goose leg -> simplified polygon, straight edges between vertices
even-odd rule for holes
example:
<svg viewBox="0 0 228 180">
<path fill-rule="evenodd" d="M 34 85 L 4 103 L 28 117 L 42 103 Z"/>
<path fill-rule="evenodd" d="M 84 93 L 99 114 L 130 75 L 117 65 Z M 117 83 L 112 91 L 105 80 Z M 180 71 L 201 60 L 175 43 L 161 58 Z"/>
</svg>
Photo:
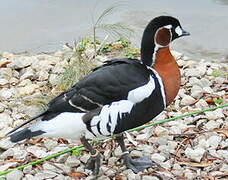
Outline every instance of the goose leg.
<svg viewBox="0 0 228 180">
<path fill-rule="evenodd" d="M 122 135 L 121 133 L 120 136 L 118 136 L 117 135 L 116 140 L 120 146 L 123 153 L 122 157 L 123 157 L 124 162 L 129 169 L 133 170 L 134 173 L 137 173 L 144 170 L 145 169 L 153 166 L 153 162 L 148 158 L 147 157 L 143 157 L 135 159 L 132 159 L 129 154 L 129 153 L 126 148 L 124 141 L 123 133 Z"/>
<path fill-rule="evenodd" d="M 92 170 L 94 175 L 98 175 L 100 167 L 101 162 L 101 158 L 100 154 L 97 150 L 93 148 L 85 137 L 84 135 L 80 140 L 82 144 L 83 144 L 85 148 L 89 150 L 91 156 L 87 162 L 86 167 L 88 169 Z"/>
</svg>

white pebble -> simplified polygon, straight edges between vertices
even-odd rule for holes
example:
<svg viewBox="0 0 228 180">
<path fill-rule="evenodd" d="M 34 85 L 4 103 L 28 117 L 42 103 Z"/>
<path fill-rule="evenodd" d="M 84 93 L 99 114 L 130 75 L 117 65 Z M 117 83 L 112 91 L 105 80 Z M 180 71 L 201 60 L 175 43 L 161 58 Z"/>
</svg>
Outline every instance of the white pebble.
<svg viewBox="0 0 228 180">
<path fill-rule="evenodd" d="M 205 152 L 206 151 L 202 148 L 192 149 L 188 147 L 187 147 L 185 151 L 186 156 L 192 160 L 196 162 L 200 162 Z"/>
</svg>

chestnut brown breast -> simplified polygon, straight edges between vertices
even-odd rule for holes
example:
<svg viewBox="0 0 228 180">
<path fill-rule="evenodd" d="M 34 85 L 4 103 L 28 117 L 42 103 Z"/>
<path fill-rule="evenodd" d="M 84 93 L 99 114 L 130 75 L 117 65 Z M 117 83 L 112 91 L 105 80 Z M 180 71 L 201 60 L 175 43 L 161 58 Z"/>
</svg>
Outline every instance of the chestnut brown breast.
<svg viewBox="0 0 228 180">
<path fill-rule="evenodd" d="M 181 76 L 179 68 L 176 62 L 169 49 L 169 47 L 167 47 L 159 49 L 156 55 L 156 61 L 153 67 L 159 74 L 161 77 L 163 81 L 165 89 L 166 97 L 166 101 L 167 105 L 171 104 L 174 99 L 176 96 L 179 90 L 181 81 Z"/>
</svg>

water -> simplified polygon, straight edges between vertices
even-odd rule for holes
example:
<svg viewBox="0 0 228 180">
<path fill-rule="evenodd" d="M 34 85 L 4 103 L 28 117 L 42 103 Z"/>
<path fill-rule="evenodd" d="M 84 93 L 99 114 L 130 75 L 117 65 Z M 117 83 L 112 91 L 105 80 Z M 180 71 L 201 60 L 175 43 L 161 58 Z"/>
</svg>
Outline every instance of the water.
<svg viewBox="0 0 228 180">
<path fill-rule="evenodd" d="M 172 48 L 189 56 L 195 59 L 203 58 L 208 60 L 221 59 L 226 59 L 228 55 L 228 45 L 227 47 L 228 37 L 227 33 L 228 25 L 228 0 L 206 0 L 202 1 L 196 0 L 187 1 L 179 0 L 161 0 L 157 1 L 141 0 L 116 1 L 94 0 L 29 0 L 9 0 L 0 2 L 0 51 L 20 52 L 27 51 L 37 52 L 48 51 L 53 51 L 59 49 L 66 42 L 71 42 L 89 34 L 91 30 L 92 23 L 92 19 L 97 17 L 103 10 L 115 4 L 121 4 L 117 11 L 109 16 L 106 20 L 107 23 L 112 23 L 121 22 L 136 30 L 135 36 L 130 37 L 139 48 L 142 32 L 146 24 L 154 17 L 160 15 L 171 15 L 177 17 L 181 22 L 183 28 L 191 33 L 190 37 L 183 38 L 178 40 L 173 43 Z"/>
</svg>

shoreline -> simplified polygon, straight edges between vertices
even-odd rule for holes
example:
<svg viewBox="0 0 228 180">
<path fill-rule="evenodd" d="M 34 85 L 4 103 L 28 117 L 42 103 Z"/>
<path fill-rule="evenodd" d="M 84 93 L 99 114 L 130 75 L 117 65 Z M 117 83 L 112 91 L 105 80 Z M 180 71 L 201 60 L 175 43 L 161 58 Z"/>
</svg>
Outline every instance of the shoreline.
<svg viewBox="0 0 228 180">
<path fill-rule="evenodd" d="M 202 179 L 209 177 L 227 177 L 228 167 L 228 143 L 227 139 L 228 125 L 228 108 L 223 108 L 170 122 L 161 125 L 130 133 L 133 140 L 137 142 L 137 147 L 129 148 L 131 156 L 136 157 L 148 156 L 156 163 L 156 167 L 144 171 L 136 174 L 122 165 L 119 159 L 121 155 L 120 148 L 110 141 L 103 143 L 100 148 L 102 152 L 103 160 L 100 180 L 119 179 L 140 179 L 145 180 L 150 179 L 169 178 L 178 179 L 183 176 L 186 179 L 193 179 L 199 177 Z M 6 52 L 0 53 L 0 137 L 30 117 L 40 112 L 46 105 L 48 101 L 62 91 L 68 88 L 73 83 L 66 80 L 73 75 L 66 71 L 72 65 L 82 72 L 75 74 L 75 82 L 87 73 L 94 67 L 114 56 L 122 56 L 122 51 L 128 56 L 138 56 L 138 50 L 125 46 L 123 42 L 105 46 L 104 53 L 97 56 L 96 58 L 82 64 L 78 64 L 78 55 L 82 58 L 93 57 L 93 52 L 91 49 L 91 44 L 85 45 L 82 52 L 72 47 L 64 46 L 64 48 L 51 54 L 22 54 L 20 55 Z M 172 52 L 181 70 L 182 77 L 181 84 L 181 88 L 174 102 L 155 118 L 150 122 L 155 122 L 170 117 L 174 117 L 186 113 L 204 109 L 218 105 L 228 103 L 228 62 L 221 62 L 217 63 L 200 60 L 194 61 L 180 53 L 173 51 Z M 3 138 L 0 141 L 0 172 L 18 166 L 22 161 L 23 163 L 55 153 L 78 144 L 79 143 L 69 140 L 63 140 L 47 138 L 30 139 L 25 143 L 16 144 L 9 142 L 7 139 Z M 68 153 L 59 157 L 40 164 L 40 168 L 30 166 L 20 170 L 14 171 L 4 176 L 15 180 L 24 178 L 23 180 L 36 178 L 41 179 L 47 178 L 52 179 L 74 179 L 75 172 L 78 172 L 77 177 L 88 180 L 92 179 L 91 172 L 85 168 L 85 163 L 89 157 L 88 152 L 83 152 L 78 156 Z M 126 143 L 128 147 L 134 146 L 131 139 L 127 138 Z M 113 50 L 107 52 L 108 47 Z"/>
</svg>

